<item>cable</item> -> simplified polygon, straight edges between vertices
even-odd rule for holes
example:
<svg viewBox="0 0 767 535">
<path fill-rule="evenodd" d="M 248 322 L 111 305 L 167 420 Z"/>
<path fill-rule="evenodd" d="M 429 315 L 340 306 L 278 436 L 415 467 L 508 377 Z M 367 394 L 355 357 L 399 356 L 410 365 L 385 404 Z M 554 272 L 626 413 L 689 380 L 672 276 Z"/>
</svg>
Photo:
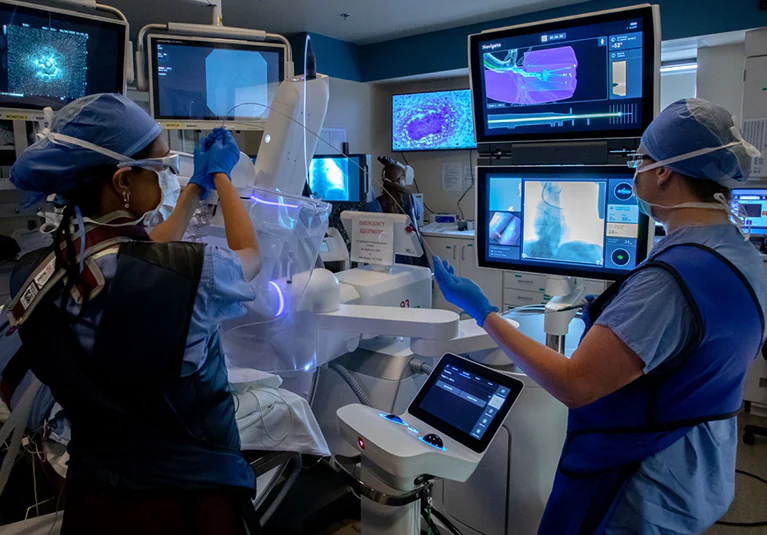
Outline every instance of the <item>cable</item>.
<svg viewBox="0 0 767 535">
<path fill-rule="evenodd" d="M 432 514 L 443 524 L 444 524 L 453 535 L 463 535 L 461 531 L 456 527 L 440 512 L 432 507 L 431 510 Z"/>
<path fill-rule="evenodd" d="M 474 181 L 472 153 L 473 151 L 471 148 L 469 151 L 469 157 L 470 165 L 469 167 L 471 175 L 471 184 L 463 193 L 457 202 L 458 209 L 461 216 L 461 220 L 465 220 L 464 217 L 463 211 L 460 204 L 466 195 L 474 186 Z"/>
<path fill-rule="evenodd" d="M 334 370 L 349 386 L 357 397 L 361 404 L 369 407 L 372 406 L 370 401 L 367 395 L 359 384 L 349 371 L 337 362 L 333 361 L 328 365 L 330 369 Z"/>
<path fill-rule="evenodd" d="M 282 401 L 288 409 L 290 414 L 290 421 L 288 429 L 282 437 L 278 439 L 272 436 L 266 425 L 264 412 L 261 406 L 260 400 L 253 390 L 249 389 L 244 393 L 251 394 L 257 403 L 258 409 L 257 409 L 260 414 L 260 420 L 263 428 L 267 436 L 274 442 L 279 443 L 286 439 L 290 433 L 294 420 L 294 414 L 293 409 L 290 404 L 281 397 L 273 392 L 270 392 L 264 389 L 262 392 L 267 393 Z"/>
<path fill-rule="evenodd" d="M 767 526 L 767 520 L 763 521 L 751 522 L 737 522 L 717 521 L 716 524 L 721 525 L 735 527 L 760 527 Z M 736 469 L 735 472 L 757 480 L 763 484 L 767 485 L 767 480 L 756 475 L 742 470 Z"/>
</svg>

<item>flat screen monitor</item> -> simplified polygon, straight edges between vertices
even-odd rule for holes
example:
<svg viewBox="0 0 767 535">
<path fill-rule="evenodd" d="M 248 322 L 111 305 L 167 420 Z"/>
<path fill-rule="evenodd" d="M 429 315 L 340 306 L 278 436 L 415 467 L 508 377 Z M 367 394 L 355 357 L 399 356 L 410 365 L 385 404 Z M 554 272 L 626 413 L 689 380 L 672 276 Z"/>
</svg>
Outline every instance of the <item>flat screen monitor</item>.
<svg viewBox="0 0 767 535">
<path fill-rule="evenodd" d="M 633 189 L 633 171 L 625 166 L 517 167 L 499 167 L 478 167 L 477 194 L 477 241 L 479 264 L 484 267 L 613 280 L 633 269 L 647 257 L 649 233 L 649 218 L 641 213 Z"/>
<path fill-rule="evenodd" d="M 125 51 L 128 27 L 125 22 L 103 17 L 6 0 L 0 3 L 0 61 L 3 67 L 0 71 L 0 108 L 7 110 L 38 112 L 47 106 L 57 110 L 73 100 L 96 93 L 123 93 L 125 81 Z"/>
<path fill-rule="evenodd" d="M 285 75 L 286 45 L 279 44 L 196 37 L 175 37 L 149 35 L 150 104 L 153 117 L 167 128 L 191 128 L 229 121 L 244 121 L 236 124 L 237 128 L 248 129 L 251 124 L 266 121 L 271 103 Z"/>
<path fill-rule="evenodd" d="M 470 36 L 469 40 L 472 92 L 478 143 L 572 139 L 638 138 L 654 117 L 658 92 L 660 35 L 658 7 L 647 6 L 611 11 L 575 18 L 568 18 L 495 30 Z"/>
<path fill-rule="evenodd" d="M 453 354 L 449 353 L 443 356 L 409 407 L 407 412 L 479 454 L 485 451 L 499 429 L 522 390 L 524 385 L 522 381 L 509 375 L 488 368 Z"/>
<path fill-rule="evenodd" d="M 737 212 L 742 212 L 745 217 L 745 225 L 744 230 L 750 230 L 751 235 L 762 237 L 767 236 L 767 188 L 757 188 L 753 189 L 732 189 L 732 199 L 733 209 Z"/>
<path fill-rule="evenodd" d="M 314 156 L 309 168 L 309 187 L 314 196 L 328 202 L 335 203 L 350 203 L 357 204 L 365 201 L 366 175 L 368 171 L 367 164 L 367 155 L 342 155 Z"/>
<path fill-rule="evenodd" d="M 474 138 L 474 125 L 471 104 L 471 94 L 469 89 L 442 91 L 392 95 L 392 152 L 442 150 L 475 149 L 476 145 Z"/>
</svg>

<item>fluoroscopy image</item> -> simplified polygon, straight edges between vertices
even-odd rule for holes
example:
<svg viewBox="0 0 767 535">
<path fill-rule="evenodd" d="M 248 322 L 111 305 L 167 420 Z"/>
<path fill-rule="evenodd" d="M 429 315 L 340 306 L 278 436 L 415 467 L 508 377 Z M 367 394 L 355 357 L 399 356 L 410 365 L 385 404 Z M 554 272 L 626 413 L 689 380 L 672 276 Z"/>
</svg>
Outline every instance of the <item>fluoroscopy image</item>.
<svg viewBox="0 0 767 535">
<path fill-rule="evenodd" d="M 487 97 L 499 102 L 521 105 L 532 105 L 550 103 L 571 98 L 576 93 L 578 62 L 573 46 L 563 46 L 538 50 L 524 49 L 503 50 L 484 54 L 485 81 Z"/>
<path fill-rule="evenodd" d="M 344 158 L 317 158 L 312 161 L 309 173 L 309 182 L 310 188 L 313 194 L 325 201 L 338 201 L 342 202 L 349 201 L 349 185 L 348 160 Z"/>
<path fill-rule="evenodd" d="M 517 215 L 507 212 L 496 212 L 491 219 L 489 226 L 489 238 L 491 243 L 500 245 L 511 246 L 518 246 L 520 241 L 522 226 L 522 221 Z"/>
<path fill-rule="evenodd" d="M 392 147 L 395 152 L 399 151 L 441 149 L 463 149 L 475 147 L 470 90 L 461 90 L 401 95 L 394 95 L 392 102 Z"/>
<path fill-rule="evenodd" d="M 522 254 L 523 258 L 595 265 L 603 265 L 604 231 L 604 209 L 599 200 L 605 197 L 601 189 L 605 185 L 591 182 L 551 181 L 526 181 L 524 185 L 525 200 L 523 229 L 524 235 Z"/>
<path fill-rule="evenodd" d="M 12 25 L 7 25 L 6 30 L 8 49 L 8 92 L 20 94 L 73 99 L 85 96 L 87 84 L 87 35 L 73 32 L 69 33 Z"/>
</svg>

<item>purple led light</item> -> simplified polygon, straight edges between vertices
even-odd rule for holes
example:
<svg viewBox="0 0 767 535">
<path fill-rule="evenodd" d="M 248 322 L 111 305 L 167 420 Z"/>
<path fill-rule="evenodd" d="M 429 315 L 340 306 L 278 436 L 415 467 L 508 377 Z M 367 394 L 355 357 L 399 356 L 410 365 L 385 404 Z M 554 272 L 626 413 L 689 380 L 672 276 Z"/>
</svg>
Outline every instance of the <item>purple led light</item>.
<svg viewBox="0 0 767 535">
<path fill-rule="evenodd" d="M 295 205 L 284 203 L 273 201 L 269 201 L 259 198 L 254 195 L 251 195 L 250 199 L 258 203 L 264 204 L 272 206 L 277 206 L 291 208 L 299 208 L 299 205 Z"/>
<path fill-rule="evenodd" d="M 274 316 L 278 316 L 282 314 L 284 310 L 284 297 L 282 291 L 278 285 L 278 284 L 273 281 L 269 281 L 269 284 L 276 290 L 278 297 L 279 301 L 279 305 L 278 310 Z"/>
</svg>

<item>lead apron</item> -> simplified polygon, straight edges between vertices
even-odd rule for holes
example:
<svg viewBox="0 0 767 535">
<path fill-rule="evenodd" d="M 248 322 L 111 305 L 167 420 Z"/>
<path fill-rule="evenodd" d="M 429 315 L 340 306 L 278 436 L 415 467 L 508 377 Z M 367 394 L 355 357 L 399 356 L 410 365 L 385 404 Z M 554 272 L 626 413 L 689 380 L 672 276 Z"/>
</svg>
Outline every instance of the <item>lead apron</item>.
<svg viewBox="0 0 767 535">
<path fill-rule="evenodd" d="M 679 244 L 664 250 L 611 287 L 592 305 L 591 325 L 613 299 L 620 298 L 621 285 L 634 274 L 650 267 L 662 268 L 674 278 L 693 312 L 696 329 L 693 343 L 659 367 L 615 392 L 581 408 L 570 410 L 567 435 L 554 484 L 539 531 L 543 535 L 558 535 L 602 533 L 625 485 L 639 467 L 641 461 L 667 448 L 699 423 L 735 417 L 741 407 L 746 372 L 764 343 L 764 316 L 755 292 L 742 273 L 727 259 L 712 249 L 696 244 Z"/>
</svg>

